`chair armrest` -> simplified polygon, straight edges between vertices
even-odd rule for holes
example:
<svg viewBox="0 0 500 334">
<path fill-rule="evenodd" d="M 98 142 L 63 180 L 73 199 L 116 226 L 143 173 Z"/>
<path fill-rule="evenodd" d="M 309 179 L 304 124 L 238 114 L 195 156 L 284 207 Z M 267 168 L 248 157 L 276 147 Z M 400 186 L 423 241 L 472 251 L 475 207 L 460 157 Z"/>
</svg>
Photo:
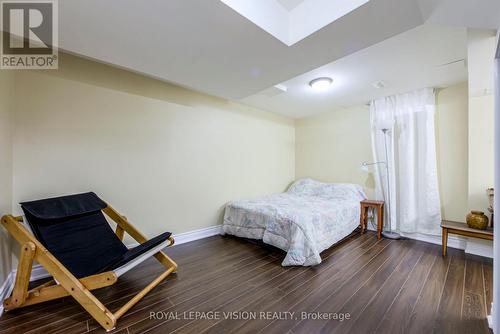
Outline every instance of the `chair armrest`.
<svg viewBox="0 0 500 334">
<path fill-rule="evenodd" d="M 120 214 L 113 208 L 108 204 L 107 207 L 102 210 L 105 214 L 111 218 L 111 219 L 134 239 L 141 244 L 147 241 L 147 238 L 138 230 L 131 224 L 128 221 L 125 217 Z M 178 265 L 163 252 L 158 252 L 154 257 L 163 264 L 166 268 L 174 267 L 174 272 Z M 170 246 L 174 244 L 174 239 L 171 237 L 167 238 L 170 242 Z"/>
</svg>

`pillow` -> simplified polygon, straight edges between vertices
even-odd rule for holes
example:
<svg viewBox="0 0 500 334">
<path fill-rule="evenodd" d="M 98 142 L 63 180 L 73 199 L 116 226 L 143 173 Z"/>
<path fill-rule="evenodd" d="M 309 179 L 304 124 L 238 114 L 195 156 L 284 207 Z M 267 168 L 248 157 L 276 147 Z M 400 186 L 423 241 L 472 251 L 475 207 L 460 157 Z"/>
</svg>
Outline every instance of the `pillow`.
<svg viewBox="0 0 500 334">
<path fill-rule="evenodd" d="M 305 179 L 301 179 L 294 182 L 289 188 L 287 192 L 288 193 L 293 195 L 302 196 L 315 196 L 319 191 L 318 187 L 319 188 L 323 184 L 315 180 L 308 178 Z"/>
<path fill-rule="evenodd" d="M 338 183 L 324 183 L 308 178 L 306 179 L 301 179 L 293 183 L 288 190 L 287 193 L 297 196 L 308 196 L 317 197 L 326 200 L 345 200 L 360 201 L 367 198 L 361 186 L 356 184 Z"/>
</svg>

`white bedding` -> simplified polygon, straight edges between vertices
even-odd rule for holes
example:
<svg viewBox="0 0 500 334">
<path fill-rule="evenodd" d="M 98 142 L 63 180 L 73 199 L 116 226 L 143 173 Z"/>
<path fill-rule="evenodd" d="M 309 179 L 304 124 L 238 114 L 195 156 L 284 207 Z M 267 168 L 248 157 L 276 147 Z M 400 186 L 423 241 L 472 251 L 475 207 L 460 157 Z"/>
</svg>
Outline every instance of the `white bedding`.
<svg viewBox="0 0 500 334">
<path fill-rule="evenodd" d="M 265 243 L 275 246 L 288 253 L 281 265 L 286 266 L 298 265 L 309 266 L 321 263 L 320 253 L 347 236 L 359 226 L 360 218 L 360 201 L 366 198 L 361 186 L 353 184 L 335 184 L 323 183 L 310 179 L 301 179 L 292 184 L 287 192 L 283 193 L 254 199 L 232 201 L 226 205 L 222 230 L 222 234 L 227 234 L 254 239 L 261 239 Z"/>
</svg>

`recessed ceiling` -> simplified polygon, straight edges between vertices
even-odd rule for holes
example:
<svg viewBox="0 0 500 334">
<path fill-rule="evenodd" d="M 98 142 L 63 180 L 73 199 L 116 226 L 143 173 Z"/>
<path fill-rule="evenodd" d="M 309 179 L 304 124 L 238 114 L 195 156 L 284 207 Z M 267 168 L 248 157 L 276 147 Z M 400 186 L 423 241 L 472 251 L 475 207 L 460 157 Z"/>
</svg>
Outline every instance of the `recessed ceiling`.
<svg viewBox="0 0 500 334">
<path fill-rule="evenodd" d="M 277 0 L 287 11 L 291 11 L 292 10 L 304 1 L 305 0 Z"/>
<path fill-rule="evenodd" d="M 467 55 L 467 37 L 465 28 L 424 25 L 353 54 L 282 83 L 286 88 L 286 92 L 272 96 L 266 95 L 267 90 L 242 100 L 245 104 L 296 118 L 303 117 L 350 106 L 365 104 L 375 98 L 405 92 L 424 87 L 445 87 L 467 80 L 467 72 L 465 59 Z M 333 83 L 327 91 L 319 92 L 312 89 L 308 83 L 316 77 L 333 77 Z"/>
<path fill-rule="evenodd" d="M 373 45 L 424 23 L 428 19 L 438 23 L 443 20 L 455 25 L 466 26 L 470 24 L 484 28 L 497 28 L 500 24 L 500 0 L 488 0 L 474 1 L 468 0 L 372 0 L 289 47 L 218 0 L 189 1 L 183 0 L 150 0 L 146 1 L 128 0 L 59 0 L 59 47 L 68 52 L 213 95 L 230 99 L 241 99 Z M 309 4 L 310 0 L 306 0 L 295 8 Z M 282 7 L 276 0 L 267 0 L 273 2 Z"/>
</svg>

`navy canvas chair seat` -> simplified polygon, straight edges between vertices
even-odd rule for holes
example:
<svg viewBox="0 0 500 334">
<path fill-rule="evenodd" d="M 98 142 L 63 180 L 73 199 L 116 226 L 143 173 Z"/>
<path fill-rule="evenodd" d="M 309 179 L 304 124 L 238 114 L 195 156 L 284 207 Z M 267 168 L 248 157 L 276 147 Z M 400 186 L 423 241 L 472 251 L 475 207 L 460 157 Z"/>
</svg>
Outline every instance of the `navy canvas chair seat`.
<svg viewBox="0 0 500 334">
<path fill-rule="evenodd" d="M 20 203 L 31 232 L 22 225 L 23 218 L 10 215 L 2 216 L 2 224 L 22 246 L 14 290 L 11 297 L 4 301 L 4 309 L 9 310 L 71 295 L 107 330 L 114 328 L 117 319 L 140 300 L 143 296 L 157 285 L 170 274 L 176 271 L 177 265 L 161 249 L 173 245 L 174 241 L 169 231 L 148 240 L 121 215 L 92 192 Z M 112 313 L 93 295 L 88 291 L 114 284 L 119 276 L 153 255 L 166 268 L 164 272 L 115 313 Z M 51 284 L 46 283 L 32 290 L 28 290 L 30 273 L 34 259 L 44 266 L 54 279 Z M 126 232 L 140 244 L 130 250 L 121 242 Z M 113 231 L 104 214 L 117 224 L 116 231 Z"/>
<path fill-rule="evenodd" d="M 84 277 L 115 269 L 122 266 L 159 245 L 165 243 L 171 235 L 168 231 L 130 250 L 125 246 L 112 230 L 102 212 L 106 205 L 94 192 L 20 203 L 34 235 L 58 260 L 78 278 Z"/>
</svg>

